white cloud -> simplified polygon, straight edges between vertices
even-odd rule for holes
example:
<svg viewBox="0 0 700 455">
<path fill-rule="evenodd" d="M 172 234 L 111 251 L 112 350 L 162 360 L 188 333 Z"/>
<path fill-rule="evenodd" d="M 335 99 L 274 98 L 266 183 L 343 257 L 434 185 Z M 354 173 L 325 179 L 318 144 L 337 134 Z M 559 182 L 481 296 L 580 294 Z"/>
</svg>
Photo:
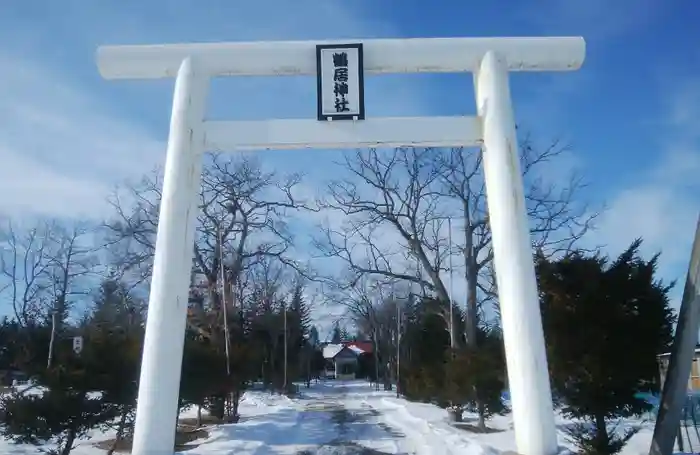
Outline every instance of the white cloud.
<svg viewBox="0 0 700 455">
<path fill-rule="evenodd" d="M 661 251 L 660 273 L 667 279 L 679 279 L 681 284 L 676 289 L 676 294 L 680 295 L 688 264 L 696 224 L 700 210 L 700 200 L 697 196 L 700 186 L 700 143 L 697 132 L 700 128 L 700 122 L 694 112 L 700 113 L 697 107 L 698 86 L 697 82 L 688 84 L 676 83 L 671 93 L 664 91 L 659 94 L 670 100 L 663 120 L 659 122 L 661 152 L 656 162 L 644 173 L 638 177 L 636 184 L 622 190 L 609 200 L 609 210 L 601 217 L 598 230 L 594 235 L 594 239 L 606 245 L 611 254 L 619 253 L 637 237 L 644 238 L 643 251 L 647 256 Z"/>
<path fill-rule="evenodd" d="M 596 237 L 602 239 L 611 253 L 620 252 L 630 244 L 634 238 L 641 237 L 644 241 L 643 251 L 647 254 L 662 252 L 663 264 L 667 267 L 682 265 L 689 257 L 689 248 L 697 216 L 697 205 L 671 182 L 666 183 L 658 182 L 642 183 L 619 193 L 612 201 L 609 209 L 601 219 Z"/>
<path fill-rule="evenodd" d="M 0 168 L 0 213 L 17 218 L 37 216 L 79 218 L 96 216 L 105 205 L 103 195 L 107 193 L 107 188 L 94 181 L 68 177 L 47 167 L 39 161 L 21 155 L 5 148 L 0 148 L 0 159 L 4 164 Z"/>
<path fill-rule="evenodd" d="M 300 2 L 293 12 L 276 14 L 278 3 L 240 6 L 233 17 L 185 4 L 154 17 L 147 9 L 137 11 L 114 3 L 91 6 L 72 0 L 55 9 L 50 8 L 37 22 L 28 22 L 22 16 L 0 32 L 0 37 L 13 37 L 14 44 L 0 53 L 0 66 L 3 70 L 3 83 L 0 87 L 0 158 L 3 162 L 0 202 L 0 212 L 17 216 L 27 214 L 102 217 L 107 209 L 103 201 L 113 185 L 148 171 L 163 161 L 167 131 L 141 126 L 139 118 L 125 114 L 149 108 L 148 101 L 162 103 L 162 90 L 138 99 L 139 106 L 133 106 L 133 96 L 120 105 L 118 100 L 110 99 L 112 82 L 101 81 L 102 86 L 95 86 L 94 77 L 76 74 L 92 67 L 95 47 L 104 43 L 211 41 L 217 39 L 302 39 L 311 34 L 328 37 L 376 35 L 376 29 L 391 35 L 392 27 L 386 24 L 376 28 L 350 6 L 336 2 Z M 288 104 L 313 107 L 313 85 L 279 81 L 281 89 L 255 91 L 268 83 L 268 79 L 241 80 L 233 94 L 238 109 L 253 116 L 260 115 L 259 104 L 274 106 L 282 96 Z M 389 91 L 385 79 L 368 82 L 368 105 L 393 106 L 394 110 L 413 112 L 420 109 L 428 95 L 401 96 L 403 81 L 394 81 Z M 48 54 L 44 49 L 59 30 L 63 31 L 62 39 L 70 49 Z M 287 169 L 290 158 L 265 159 Z M 218 102 L 231 97 L 231 89 L 215 93 Z M 163 125 L 169 110 L 163 106 Z M 191 21 L 191 27 L 181 28 L 185 20 Z M 78 58 L 80 65 L 71 65 Z"/>
<path fill-rule="evenodd" d="M 77 0 L 68 0 L 59 6 L 43 5 L 42 16 L 31 21 L 19 16 L 10 21 L 1 18 L 0 37 L 13 44 L 0 51 L 3 84 L 0 89 L 0 213 L 20 218 L 39 216 L 98 219 L 110 214 L 105 199 L 113 185 L 147 172 L 163 161 L 167 129 L 142 126 L 142 117 L 151 118 L 153 104 L 162 105 L 163 125 L 167 124 L 169 90 L 147 91 L 146 83 L 135 82 L 133 91 L 114 88 L 118 82 L 96 81 L 93 59 L 96 46 L 110 43 L 148 43 L 198 41 L 362 37 L 397 34 L 392 25 L 371 23 L 350 4 L 331 1 L 319 2 L 300 0 L 291 11 L 279 1 L 241 4 L 221 3 L 221 7 L 203 9 L 193 4 L 171 5 L 166 12 L 161 6 L 145 5 L 137 10 L 118 2 L 87 5 Z M 283 99 L 290 111 L 314 113 L 314 83 L 296 80 L 274 81 L 252 78 L 229 84 L 213 83 L 211 111 L 216 114 L 216 105 L 235 106 L 232 117 L 268 118 L 270 108 L 275 115 L 286 115 L 276 103 Z M 416 81 L 386 77 L 367 80 L 367 106 L 372 115 L 399 114 L 410 115 L 425 109 L 430 99 L 429 94 L 414 89 Z M 305 170 L 301 155 L 265 154 L 265 165 L 283 172 Z M 326 308 L 319 305 L 315 314 L 322 326 L 328 326 L 343 313 L 339 308 Z M 330 160 L 319 155 L 312 167 L 324 167 Z M 306 183 L 320 189 L 322 180 L 313 175 Z M 62 50 L 54 50 L 50 45 L 61 39 Z M 324 170 L 318 176 L 328 177 Z"/>
<path fill-rule="evenodd" d="M 128 43 L 231 39 L 291 39 L 384 36 L 399 35 L 391 24 L 377 24 L 357 13 L 350 4 L 333 1 L 296 3 L 292 10 L 280 9 L 281 2 L 242 3 L 220 9 L 178 5 L 163 11 L 132 10 L 118 3 L 94 5 L 76 0 L 62 3 L 36 23 L 18 23 L 19 34 L 12 30 L 0 33 L 7 39 L 27 39 L 22 53 L 0 54 L 3 81 L 0 91 L 0 212 L 15 216 L 40 215 L 102 218 L 108 209 L 104 201 L 113 184 L 146 172 L 163 160 L 166 131 L 151 131 L 139 125 L 139 118 L 128 118 L 98 100 L 107 94 L 73 81 L 70 67 L 55 65 L 61 59 L 54 56 L 45 63 L 37 63 L 45 56 L 36 50 L 54 38 L 41 27 L 52 16 L 69 37 L 90 53 L 77 53 L 73 58 L 92 59 L 95 46 L 104 43 Z M 664 250 L 664 265 L 674 270 L 686 262 L 698 207 L 691 193 L 697 189 L 698 150 L 694 142 L 700 129 L 686 125 L 698 117 L 698 103 L 689 102 L 689 91 L 677 95 L 668 117 L 684 129 L 682 146 L 679 140 L 635 186 L 622 191 L 610 200 L 610 210 L 601 220 L 596 238 L 618 252 L 635 237 L 644 236 L 648 251 Z M 580 20 L 573 33 L 598 27 L 602 37 L 620 29 L 619 17 L 626 17 L 622 29 L 629 30 L 646 21 L 652 10 L 640 6 L 628 18 L 619 6 L 612 12 L 599 0 L 592 3 L 545 0 L 543 8 L 535 8 L 537 18 L 544 18 L 540 11 L 556 11 L 557 21 L 543 24 L 544 28 L 563 28 Z M 412 114 L 423 108 L 430 109 L 428 94 L 406 89 L 405 78 L 368 79 L 368 107 L 377 106 L 372 114 L 385 114 L 381 108 Z M 259 102 L 279 97 L 283 91 L 232 98 L 231 102 L 255 111 Z M 313 89 L 303 89 L 291 82 L 287 100 L 313 105 Z M 580 82 L 571 73 L 558 76 L 564 85 L 555 91 L 548 83 L 547 87 L 558 96 L 567 93 Z M 564 175 L 562 169 L 580 166 L 575 155 L 569 155 L 546 173 L 553 176 Z M 321 175 L 327 178 L 326 167 L 306 183 L 309 195 L 323 189 Z M 293 161 L 266 156 L 266 162 L 293 171 Z M 251 79 L 237 88 L 241 93 L 270 83 Z M 455 294 L 459 295 L 464 281 L 455 277 Z M 315 166 L 325 166 L 327 161 L 320 156 Z M 152 103 L 151 98 L 143 98 L 142 104 Z M 535 108 L 542 110 L 541 98 Z M 120 82 L 104 82 L 104 87 Z M 169 108 L 162 106 L 164 118 Z"/>
<path fill-rule="evenodd" d="M 122 119 L 110 116 L 108 111 L 90 100 L 89 96 L 68 81 L 68 76 L 56 68 L 46 67 L 23 58 L 0 53 L 0 65 L 3 69 L 3 83 L 0 87 L 0 159 L 3 164 L 0 170 L 0 213 L 16 216 L 37 215 L 72 217 L 95 217 L 105 214 L 105 198 L 111 189 L 112 184 L 143 172 L 160 160 L 164 145 L 136 126 Z"/>
</svg>

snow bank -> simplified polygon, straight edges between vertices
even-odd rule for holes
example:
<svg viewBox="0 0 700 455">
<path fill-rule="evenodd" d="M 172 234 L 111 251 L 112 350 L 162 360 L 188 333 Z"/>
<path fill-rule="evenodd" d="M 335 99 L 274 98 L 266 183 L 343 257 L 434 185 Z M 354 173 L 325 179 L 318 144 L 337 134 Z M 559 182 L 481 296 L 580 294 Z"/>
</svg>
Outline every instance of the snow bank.
<svg viewBox="0 0 700 455">
<path fill-rule="evenodd" d="M 290 406 L 294 401 L 285 395 L 273 394 L 268 392 L 258 391 L 246 391 L 241 399 L 240 406 L 248 408 L 277 408 L 286 406 Z"/>
<path fill-rule="evenodd" d="M 208 427 L 209 438 L 192 442 L 193 449 L 181 453 L 188 455 L 210 455 L 214 453 L 233 453 L 244 455 L 267 453 L 297 453 L 308 450 L 319 455 L 327 451 L 333 454 L 346 449 L 348 454 L 357 453 L 356 448 L 335 446 L 328 443 L 338 437 L 338 424 L 332 421 L 330 413 L 321 406 L 318 410 L 312 409 L 314 404 L 338 404 L 353 412 L 364 413 L 368 408 L 373 410 L 366 418 L 389 429 L 378 431 L 372 429 L 356 435 L 357 441 L 367 446 L 395 445 L 397 451 L 427 455 L 493 455 L 516 449 L 511 415 L 496 416 L 488 421 L 489 428 L 499 431 L 483 434 L 457 428 L 448 422 L 447 411 L 434 405 L 412 402 L 395 396 L 395 392 L 377 391 L 365 381 L 325 381 L 314 385 L 309 389 L 301 388 L 299 397 L 293 398 L 258 390 L 250 390 L 245 393 L 240 404 L 241 421 L 234 425 L 213 425 Z M 622 451 L 622 455 L 638 455 L 648 453 L 653 427 L 652 421 L 628 420 L 624 424 L 642 426 L 641 430 Z M 92 445 L 97 441 L 109 438 L 111 434 L 94 431 L 91 440 L 81 441 L 74 455 L 105 455 Z M 13 444 L 0 439 L 0 453 L 19 455 L 37 454 L 37 448 L 30 446 Z M 563 454 L 572 448 L 563 430 L 573 422 L 558 415 L 559 440 Z M 476 425 L 476 416 L 465 412 L 465 425 Z M 196 415 L 195 408 L 184 412 L 182 417 Z M 363 428 L 360 422 L 355 428 Z"/>
<path fill-rule="evenodd" d="M 400 429 L 413 438 L 419 440 L 424 447 L 425 453 L 438 453 L 438 447 L 441 453 L 449 454 L 494 455 L 500 452 L 494 448 L 479 442 L 470 434 L 458 429 L 451 427 L 447 421 L 447 412 L 435 405 L 411 402 L 401 398 L 383 397 L 378 408 L 384 409 L 384 418 L 388 424 Z"/>
<path fill-rule="evenodd" d="M 462 430 L 451 425 L 448 420 L 447 412 L 443 409 L 431 404 L 411 402 L 405 399 L 386 396 L 381 399 L 383 406 L 388 409 L 394 408 L 395 412 L 387 414 L 388 423 L 392 424 L 399 428 L 415 429 L 428 438 L 431 434 L 436 436 L 455 453 L 478 453 L 491 454 L 516 450 L 512 414 L 493 416 L 487 423 L 488 428 L 499 431 L 488 433 L 478 433 Z M 619 455 L 636 455 L 648 453 L 653 432 L 653 422 L 637 419 L 623 420 L 623 427 L 641 427 L 640 431 L 631 439 Z M 575 448 L 568 439 L 564 429 L 574 421 L 557 414 L 556 421 L 559 443 L 563 453 L 574 451 Z M 476 424 L 477 414 L 464 413 L 464 424 Z"/>
<path fill-rule="evenodd" d="M 283 395 L 272 395 L 268 392 L 256 391 L 247 391 L 242 398 L 239 411 L 243 417 L 261 416 L 267 414 L 273 414 L 283 410 L 288 410 L 293 407 L 293 401 Z M 229 448 L 238 431 L 244 431 L 245 423 L 234 425 L 219 425 L 211 428 L 207 439 L 194 442 L 195 445 L 202 444 L 202 446 L 182 453 L 190 455 L 210 453 L 218 448 L 225 449 Z M 98 430 L 94 430 L 90 432 L 91 439 L 80 440 L 71 455 L 103 455 L 107 452 L 94 447 L 94 443 L 113 437 L 113 431 L 105 432 Z M 35 455 L 39 453 L 36 446 L 22 444 L 15 444 L 7 440 L 0 438 L 0 453 L 16 455 Z M 19 386 L 18 389 L 30 394 L 41 394 L 46 390 L 40 387 Z M 195 418 L 197 411 L 194 406 L 183 411 L 181 418 Z M 286 436 L 270 431 L 270 438 L 278 438 Z M 247 442 L 251 449 L 260 446 L 262 442 L 253 443 Z M 245 443 L 236 444 L 236 448 L 244 448 Z M 46 449 L 51 447 L 47 445 L 41 448 Z M 236 426 L 240 426 L 240 430 L 235 430 Z M 290 420 L 294 421 L 293 415 Z"/>
</svg>

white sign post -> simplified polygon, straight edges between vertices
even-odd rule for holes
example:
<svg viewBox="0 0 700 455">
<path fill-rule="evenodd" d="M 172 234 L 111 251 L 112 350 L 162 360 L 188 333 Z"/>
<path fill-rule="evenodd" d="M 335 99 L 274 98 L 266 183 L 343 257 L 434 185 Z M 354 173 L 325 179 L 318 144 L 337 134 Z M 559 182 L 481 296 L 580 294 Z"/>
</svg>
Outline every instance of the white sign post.
<svg viewBox="0 0 700 455">
<path fill-rule="evenodd" d="M 361 47 L 339 43 L 273 42 L 192 44 L 100 47 L 97 64 L 104 78 L 119 79 L 177 77 L 176 81 L 145 338 L 132 454 L 139 455 L 165 455 L 173 451 L 187 306 L 189 276 L 193 253 L 193 235 L 201 168 L 201 152 L 206 149 L 226 151 L 274 149 L 420 146 L 424 147 L 481 146 L 484 152 L 484 168 L 498 286 L 517 448 L 521 455 L 554 455 L 557 451 L 557 439 L 529 232 L 508 79 L 508 71 L 563 71 L 579 69 L 585 57 L 585 41 L 578 37 L 551 38 L 448 38 L 363 40 Z M 319 87 L 318 120 L 275 120 L 256 122 L 204 121 L 204 101 L 210 76 L 261 76 L 265 75 L 317 75 Z M 478 117 L 384 118 L 364 119 L 363 80 L 364 75 L 419 72 L 474 73 Z M 347 92 L 336 88 L 336 69 L 348 70 Z M 347 51 L 347 59 L 334 59 L 335 54 Z M 331 119 L 363 121 L 336 122 Z"/>
<path fill-rule="evenodd" d="M 82 352 L 83 348 L 83 337 L 81 336 L 77 336 L 72 338 L 72 345 L 74 353 L 78 355 Z"/>
</svg>

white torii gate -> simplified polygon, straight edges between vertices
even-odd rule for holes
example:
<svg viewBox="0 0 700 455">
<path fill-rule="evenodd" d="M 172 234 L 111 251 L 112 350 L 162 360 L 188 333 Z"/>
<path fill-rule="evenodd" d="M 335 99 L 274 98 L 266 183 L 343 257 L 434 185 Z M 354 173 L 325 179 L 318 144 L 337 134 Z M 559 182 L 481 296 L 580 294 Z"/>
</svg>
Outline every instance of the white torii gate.
<svg viewBox="0 0 700 455">
<path fill-rule="evenodd" d="M 567 71 L 579 69 L 585 57 L 585 41 L 579 37 L 540 37 L 531 38 L 449 38 L 350 40 L 363 43 L 364 74 L 436 72 L 440 73 L 473 72 L 478 117 L 377 118 L 355 121 L 320 122 L 315 119 L 253 121 L 205 121 L 205 101 L 212 76 L 260 76 L 313 75 L 317 74 L 316 44 L 341 44 L 298 41 L 119 46 L 100 46 L 97 56 L 99 71 L 106 79 L 129 79 L 176 78 L 142 362 L 132 454 L 139 455 L 165 455 L 173 452 L 194 235 L 203 151 L 209 149 L 228 151 L 262 149 L 336 148 L 413 146 L 418 147 L 483 146 L 484 168 L 511 399 L 518 453 L 525 455 L 554 455 L 557 451 L 557 440 L 542 327 L 508 77 L 508 71 Z"/>
</svg>

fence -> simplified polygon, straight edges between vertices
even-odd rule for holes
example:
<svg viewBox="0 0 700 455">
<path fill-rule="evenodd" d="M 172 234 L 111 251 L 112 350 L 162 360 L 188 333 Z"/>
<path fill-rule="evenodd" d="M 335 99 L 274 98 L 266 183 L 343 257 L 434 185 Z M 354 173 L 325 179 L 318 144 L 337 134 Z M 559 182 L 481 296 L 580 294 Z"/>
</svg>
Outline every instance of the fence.
<svg viewBox="0 0 700 455">
<path fill-rule="evenodd" d="M 677 437 L 677 448 L 680 453 L 700 453 L 700 393 L 692 393 L 687 396 L 684 405 L 679 430 Z"/>
<path fill-rule="evenodd" d="M 700 392 L 689 392 L 685 400 L 678 432 L 676 439 L 676 452 L 688 454 L 693 453 L 700 453 Z M 642 418 L 649 421 L 654 421 L 656 418 L 660 401 L 658 396 L 648 393 L 641 393 L 636 396 L 642 398 L 654 407 Z"/>
</svg>

